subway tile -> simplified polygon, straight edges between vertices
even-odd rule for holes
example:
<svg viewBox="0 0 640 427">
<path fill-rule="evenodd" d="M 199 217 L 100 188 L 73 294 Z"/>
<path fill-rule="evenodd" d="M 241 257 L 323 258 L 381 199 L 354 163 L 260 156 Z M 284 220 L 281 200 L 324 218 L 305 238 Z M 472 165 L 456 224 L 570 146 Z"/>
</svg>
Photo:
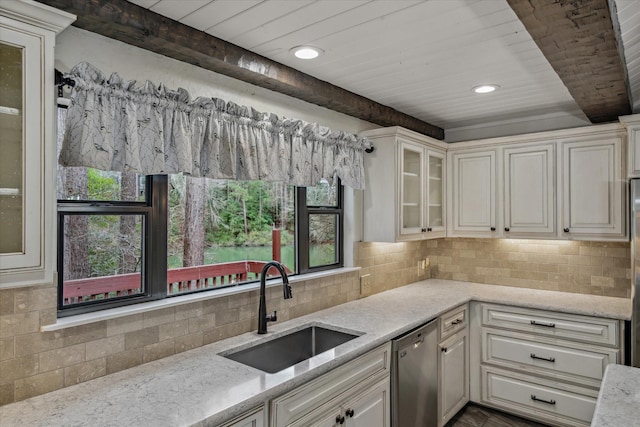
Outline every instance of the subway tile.
<svg viewBox="0 0 640 427">
<path fill-rule="evenodd" d="M 40 324 L 38 311 L 33 312 L 17 313 L 6 315 L 0 315 L 0 338 L 4 338 L 14 336 L 31 333 L 39 331 Z"/>
<path fill-rule="evenodd" d="M 143 363 L 143 348 L 139 347 L 132 350 L 129 350 L 107 356 L 106 361 L 106 366 L 107 374 L 118 372 L 139 365 Z"/>
<path fill-rule="evenodd" d="M 201 316 L 203 313 L 203 304 L 200 300 L 199 302 L 197 302 L 186 304 L 175 307 L 175 320 L 178 321 L 186 319 L 193 317 Z"/>
<path fill-rule="evenodd" d="M 152 327 L 146 328 L 136 331 L 126 333 L 124 337 L 125 341 L 125 350 L 130 350 L 142 347 L 159 342 L 159 326 L 154 326 Z"/>
<path fill-rule="evenodd" d="M 15 336 L 15 353 L 18 357 L 30 354 L 34 354 L 63 347 L 64 343 L 63 334 L 60 330 L 53 332 L 38 332 L 22 335 Z"/>
<path fill-rule="evenodd" d="M 17 380 L 23 378 L 35 375 L 39 372 L 39 360 L 37 355 L 32 354 L 23 357 L 19 357 L 0 362 L 0 371 L 2 374 L 0 377 L 0 384 L 5 384 L 12 383 Z"/>
<path fill-rule="evenodd" d="M 107 367 L 106 358 L 103 358 L 91 360 L 73 365 L 64 368 L 64 387 L 77 384 L 107 375 Z"/>
<path fill-rule="evenodd" d="M 175 307 L 169 307 L 163 309 L 151 311 L 143 314 L 143 328 L 147 328 L 167 323 L 173 322 L 175 319 Z"/>
<path fill-rule="evenodd" d="M 217 314 L 207 314 L 200 316 L 188 319 L 189 323 L 189 333 L 193 333 L 195 332 L 202 331 L 214 328 L 216 325 L 216 318 Z"/>
<path fill-rule="evenodd" d="M 43 372 L 55 370 L 85 361 L 85 344 L 79 344 L 59 349 L 43 352 L 39 354 L 39 367 L 40 372 Z"/>
<path fill-rule="evenodd" d="M 0 361 L 2 361 L 13 358 L 15 356 L 14 345 L 14 337 L 10 337 L 8 338 L 4 338 L 0 339 Z"/>
<path fill-rule="evenodd" d="M 63 333 L 64 341 L 64 346 L 66 346 L 93 341 L 99 340 L 107 337 L 107 321 L 98 322 L 65 329 Z"/>
<path fill-rule="evenodd" d="M 120 334 L 91 342 L 86 344 L 86 360 L 89 360 L 103 358 L 110 355 L 122 352 L 125 350 L 125 338 L 124 334 Z"/>
<path fill-rule="evenodd" d="M 14 289 L 4 289 L 0 291 L 0 318 L 6 316 L 10 315 L 15 313 L 15 305 L 14 301 L 15 301 L 14 295 L 15 295 Z"/>
<path fill-rule="evenodd" d="M 112 336 L 126 333 L 142 329 L 143 327 L 143 314 L 137 314 L 120 318 L 112 319 L 107 320 L 107 336 Z"/>
<path fill-rule="evenodd" d="M 56 307 L 57 289 L 51 286 L 45 287 L 38 286 L 36 287 L 20 288 L 15 290 L 14 296 L 15 300 L 15 312 L 20 313 L 45 309 Z"/>
<path fill-rule="evenodd" d="M 15 402 L 14 391 L 15 391 L 15 387 L 13 382 L 6 384 L 0 384 L 0 406 L 6 405 Z"/>
<path fill-rule="evenodd" d="M 148 362 L 166 357 L 175 354 L 175 345 L 173 340 L 168 340 L 157 343 L 149 345 L 144 347 L 143 358 L 143 364 Z"/>
<path fill-rule="evenodd" d="M 179 320 L 169 323 L 158 325 L 159 329 L 159 341 L 163 341 L 176 338 L 176 337 L 188 334 L 189 332 L 189 319 L 182 319 L 184 320 Z"/>
<path fill-rule="evenodd" d="M 59 369 L 17 380 L 15 383 L 15 400 L 18 401 L 31 397 L 43 394 L 62 388 L 64 385 L 63 369 Z"/>
<path fill-rule="evenodd" d="M 199 347 L 203 345 L 203 332 L 198 332 L 176 337 L 174 340 L 175 352 L 177 353 L 182 352 L 193 349 Z"/>
</svg>

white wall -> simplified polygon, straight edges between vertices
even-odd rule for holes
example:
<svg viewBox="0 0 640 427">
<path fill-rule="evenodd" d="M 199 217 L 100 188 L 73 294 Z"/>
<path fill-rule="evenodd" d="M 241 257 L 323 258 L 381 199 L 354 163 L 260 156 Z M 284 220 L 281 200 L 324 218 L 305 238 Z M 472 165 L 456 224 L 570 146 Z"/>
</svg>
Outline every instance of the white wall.
<svg viewBox="0 0 640 427">
<path fill-rule="evenodd" d="M 200 96 L 220 98 L 241 105 L 251 106 L 259 111 L 274 113 L 281 116 L 315 122 L 333 129 L 357 134 L 361 131 L 380 127 L 374 124 L 266 89 L 222 75 L 80 29 L 74 27 L 70 27 L 57 36 L 56 45 L 55 65 L 58 70 L 66 72 L 79 62 L 85 61 L 100 69 L 106 76 L 116 71 L 124 80 L 136 80 L 140 83 L 149 80 L 156 84 L 162 83 L 170 89 L 185 88 L 193 98 Z M 361 240 L 362 198 L 362 191 L 354 191 L 347 188 L 345 192 L 345 265 L 349 266 L 353 265 L 353 242 Z"/>
</svg>

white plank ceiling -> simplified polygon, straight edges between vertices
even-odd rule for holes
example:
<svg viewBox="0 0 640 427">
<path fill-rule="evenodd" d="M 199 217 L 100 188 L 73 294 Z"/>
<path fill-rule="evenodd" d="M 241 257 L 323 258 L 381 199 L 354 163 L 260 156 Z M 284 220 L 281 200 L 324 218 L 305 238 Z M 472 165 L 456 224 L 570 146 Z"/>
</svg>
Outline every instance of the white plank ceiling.
<svg viewBox="0 0 640 427">
<path fill-rule="evenodd" d="M 629 87 L 633 104 L 633 111 L 636 113 L 640 112 L 640 0 L 615 0 L 617 11 L 617 18 L 620 26 L 620 30 L 628 76 Z"/>
<path fill-rule="evenodd" d="M 506 126 L 520 126 L 522 130 L 535 131 L 590 124 L 587 119 L 505 0 L 160 0 L 129 0 L 138 5 L 363 96 L 445 129 L 447 140 L 466 139 L 475 133 L 483 137 L 510 133 L 499 129 Z M 620 19 L 620 27 L 633 27 L 628 33 L 635 50 L 627 59 L 636 62 L 635 74 L 640 70 L 638 28 L 640 0 L 617 0 L 620 9 L 628 9 L 631 21 Z M 297 45 L 313 45 L 325 53 L 315 60 L 306 61 L 295 58 L 289 50 Z M 487 83 L 496 84 L 501 88 L 492 94 L 479 95 L 472 92 L 474 86 Z"/>
</svg>

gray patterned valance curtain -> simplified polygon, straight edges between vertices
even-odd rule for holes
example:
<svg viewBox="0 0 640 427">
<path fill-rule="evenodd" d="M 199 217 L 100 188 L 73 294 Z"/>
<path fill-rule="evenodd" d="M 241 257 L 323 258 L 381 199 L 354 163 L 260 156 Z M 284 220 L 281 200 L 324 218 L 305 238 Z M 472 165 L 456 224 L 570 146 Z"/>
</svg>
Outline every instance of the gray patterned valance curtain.
<svg viewBox="0 0 640 427">
<path fill-rule="evenodd" d="M 298 186 L 314 186 L 322 177 L 330 181 L 336 176 L 340 177 L 343 183 L 355 189 L 363 189 L 365 185 L 363 162 L 364 150 L 371 146 L 370 142 L 348 133 L 332 130 L 314 123 L 280 117 L 219 99 L 199 97 L 193 100 L 185 89 L 170 90 L 163 85 L 156 85 L 148 81 L 138 87 L 135 81 L 125 81 L 116 72 L 107 79 L 104 74 L 90 64 L 83 62 L 74 67 L 66 76 L 75 82 L 68 110 L 59 162 L 65 166 L 82 166 L 114 171 L 132 171 L 142 174 L 165 174 L 184 173 L 196 177 L 223 179 L 280 181 Z"/>
</svg>

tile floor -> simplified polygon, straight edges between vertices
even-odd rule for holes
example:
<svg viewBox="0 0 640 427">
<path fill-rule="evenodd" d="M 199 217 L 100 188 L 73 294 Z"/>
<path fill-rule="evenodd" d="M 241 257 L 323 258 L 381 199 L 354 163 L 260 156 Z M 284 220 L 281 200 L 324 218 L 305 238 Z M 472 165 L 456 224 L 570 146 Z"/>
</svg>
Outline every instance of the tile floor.
<svg viewBox="0 0 640 427">
<path fill-rule="evenodd" d="M 445 427 L 546 427 L 546 425 L 531 421 L 498 411 L 470 403 L 457 414 Z"/>
</svg>

